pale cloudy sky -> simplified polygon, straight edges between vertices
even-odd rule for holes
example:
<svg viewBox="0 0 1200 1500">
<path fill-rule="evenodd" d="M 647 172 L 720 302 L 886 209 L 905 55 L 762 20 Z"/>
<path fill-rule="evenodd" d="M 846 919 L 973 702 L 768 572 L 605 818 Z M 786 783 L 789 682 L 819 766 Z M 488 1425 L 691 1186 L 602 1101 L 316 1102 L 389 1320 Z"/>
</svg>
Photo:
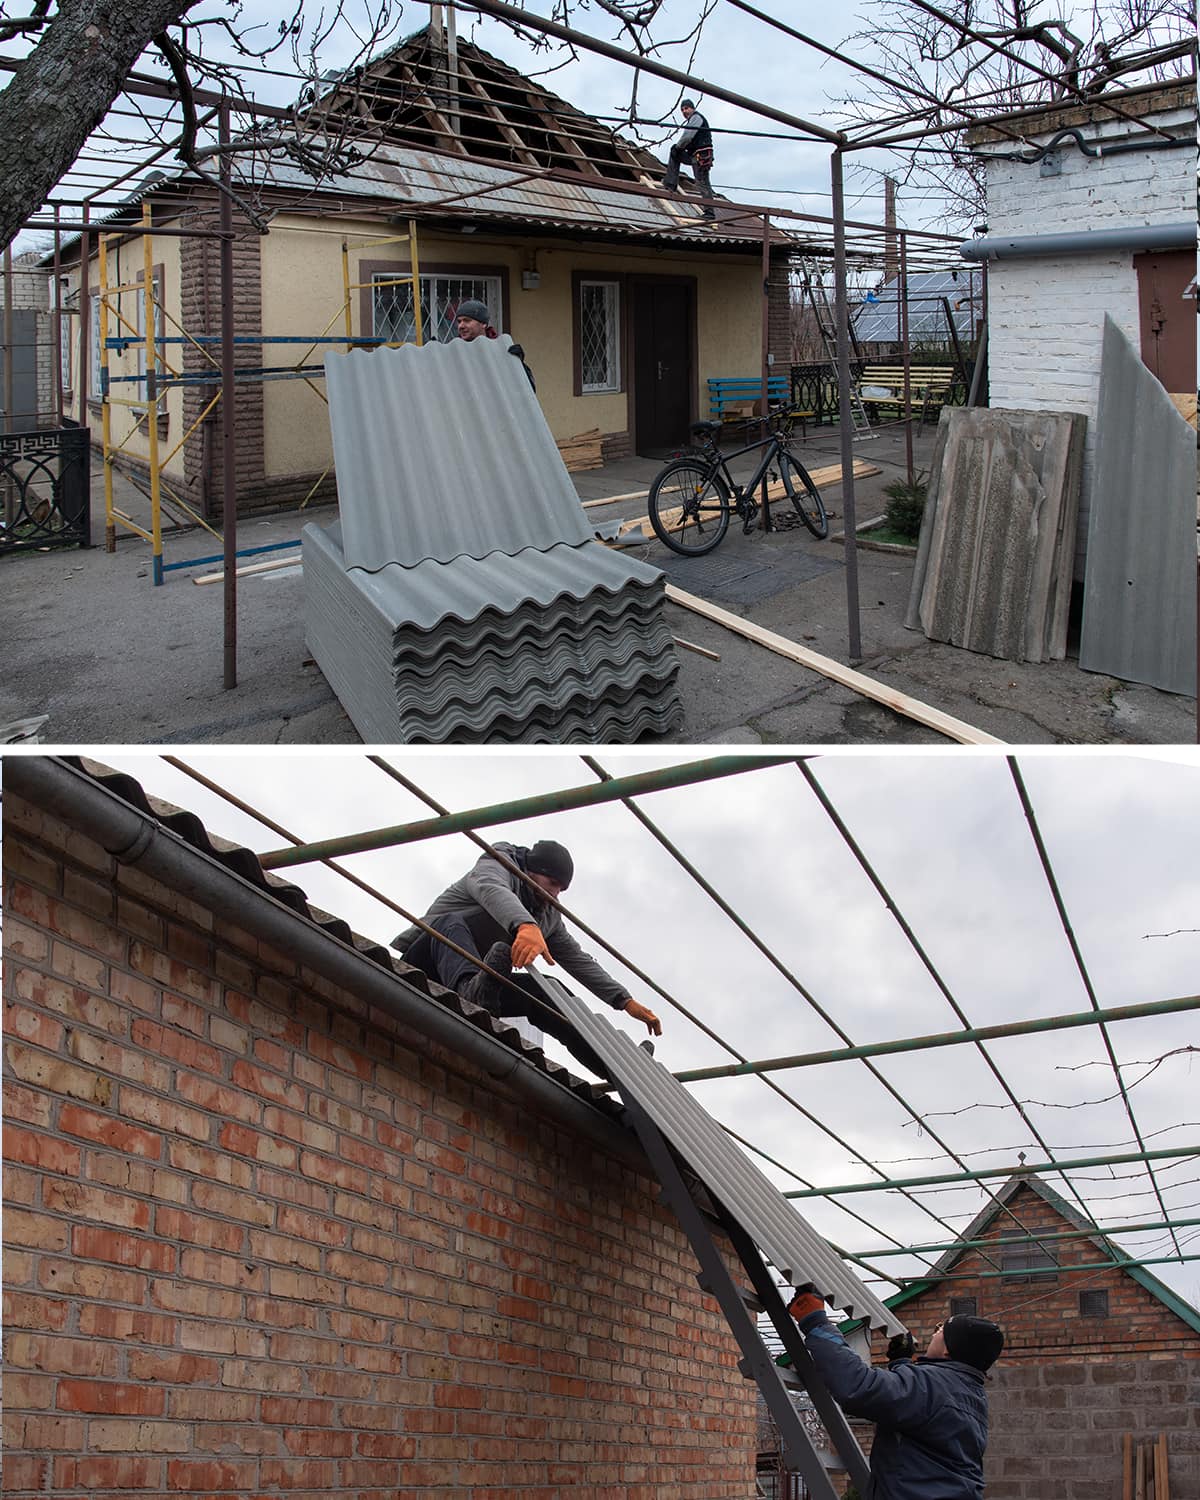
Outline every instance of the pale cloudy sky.
<svg viewBox="0 0 1200 1500">
<path fill-rule="evenodd" d="M 955 751 L 928 755 L 837 753 L 810 763 L 818 781 L 972 1025 L 1088 1010 L 1089 1002 L 1004 758 Z M 640 804 L 856 1043 L 955 1029 L 954 1014 L 799 770 L 786 766 L 645 797 Z M 1200 951 L 1200 758 L 1183 750 L 1165 758 L 1078 753 L 1022 755 L 1017 761 L 1099 1005 L 1140 1003 L 1196 993 Z M 578 871 L 566 904 L 743 1055 L 755 1060 L 838 1046 L 838 1038 L 799 991 L 753 947 L 624 807 L 615 804 L 498 827 L 484 835 L 524 843 L 555 836 L 574 850 Z M 825 1185 L 866 1181 L 872 1174 L 854 1152 L 902 1177 L 956 1171 L 943 1145 L 975 1168 L 1043 1156 L 974 1048 L 957 1047 L 881 1060 L 880 1071 L 925 1119 L 919 1124 L 858 1061 L 777 1073 L 775 1080 L 843 1140 L 841 1146 L 756 1079 L 716 1080 L 693 1086 L 713 1115 L 809 1181 Z M 185 759 L 307 840 L 429 817 L 428 807 L 356 754 L 205 752 Z M 1057 1157 L 1082 1157 L 1137 1149 L 1097 1031 L 1093 1028 L 991 1043 L 992 1056 Z M 1148 1149 L 1198 1143 L 1195 1013 L 1117 1024 L 1109 1031 Z M 454 811 L 594 781 L 579 757 L 559 752 L 447 751 L 388 755 L 413 781 Z M 806 1217 L 835 1242 L 857 1252 L 882 1245 L 881 1230 L 908 1244 L 946 1239 L 939 1217 L 960 1228 L 986 1201 L 978 1185 L 917 1193 L 924 1209 L 891 1192 L 802 1204 Z M 475 858 L 463 834 L 346 858 L 349 869 L 417 913 Z M 210 829 L 263 852 L 280 841 L 156 757 L 134 752 L 103 757 L 138 776 L 147 790 L 198 812 Z M 1072 1174 L 1092 1213 L 1109 1224 L 1160 1219 L 1144 1170 L 1118 1165 Z M 656 1054 L 673 1071 L 728 1063 L 731 1057 L 620 964 L 599 955 L 666 1023 Z M 318 865 L 291 872 L 311 900 L 385 943 L 399 927 L 395 915 Z M 1200 1180 L 1195 1157 L 1162 1164 L 1158 1177 L 1173 1213 L 1200 1217 Z M 694 757 L 620 750 L 596 756 L 615 775 Z M 1151 1269 L 1193 1302 L 1200 1301 L 1200 1262 Z M 1161 1230 L 1127 1238 L 1130 1251 L 1163 1255 L 1170 1247 Z M 1200 1255 L 1200 1229 L 1180 1230 L 1185 1247 Z M 1141 1083 L 1153 1060 L 1179 1048 Z M 796 1179 L 766 1168 L 785 1189 Z"/>
</svg>

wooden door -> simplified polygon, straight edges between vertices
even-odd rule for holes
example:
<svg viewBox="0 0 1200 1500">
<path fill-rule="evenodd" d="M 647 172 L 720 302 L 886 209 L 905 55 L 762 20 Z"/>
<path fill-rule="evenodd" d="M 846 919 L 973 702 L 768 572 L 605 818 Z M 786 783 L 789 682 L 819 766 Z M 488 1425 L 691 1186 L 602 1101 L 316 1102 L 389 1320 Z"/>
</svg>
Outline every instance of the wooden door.
<svg viewBox="0 0 1200 1500">
<path fill-rule="evenodd" d="M 634 384 L 634 447 L 638 454 L 660 457 L 688 441 L 688 430 L 693 412 L 693 296 L 690 282 L 648 278 L 632 283 L 632 329 Z"/>
</svg>

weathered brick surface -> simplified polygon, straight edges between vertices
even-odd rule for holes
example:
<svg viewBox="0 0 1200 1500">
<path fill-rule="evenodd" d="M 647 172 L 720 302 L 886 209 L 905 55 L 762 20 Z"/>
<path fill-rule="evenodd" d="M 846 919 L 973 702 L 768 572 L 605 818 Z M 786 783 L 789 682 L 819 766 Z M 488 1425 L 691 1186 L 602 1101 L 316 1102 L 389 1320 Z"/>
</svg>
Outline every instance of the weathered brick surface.
<svg viewBox="0 0 1200 1500">
<path fill-rule="evenodd" d="M 10 795 L 5 799 L 5 910 L 21 916 L 5 924 L 6 1072 L 6 1163 L 14 1190 L 6 1241 L 5 1496 L 61 1499 L 126 1494 L 415 1496 L 433 1491 L 449 1500 L 547 1500 L 571 1492 L 603 1500 L 717 1500 L 751 1493 L 755 1443 L 753 1389 L 736 1372 L 736 1351 L 714 1303 L 697 1289 L 694 1256 L 648 1180 L 495 1093 L 483 1075 L 394 1022 L 367 1023 L 353 998 L 301 977 L 294 963 L 135 872 L 116 868 L 94 845 Z"/>
</svg>

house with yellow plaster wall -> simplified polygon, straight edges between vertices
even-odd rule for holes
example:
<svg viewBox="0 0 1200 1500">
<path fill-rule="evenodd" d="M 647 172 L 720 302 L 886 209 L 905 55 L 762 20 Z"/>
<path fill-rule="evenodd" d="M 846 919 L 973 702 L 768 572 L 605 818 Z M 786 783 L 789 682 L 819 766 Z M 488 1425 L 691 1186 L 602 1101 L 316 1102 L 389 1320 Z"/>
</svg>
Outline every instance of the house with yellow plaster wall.
<svg viewBox="0 0 1200 1500">
<path fill-rule="evenodd" d="M 316 179 L 286 151 L 251 142 L 233 155 L 233 189 L 259 221 L 235 211 L 233 310 L 236 367 L 235 454 L 239 509 L 292 504 L 333 495 L 332 450 L 321 361 L 330 350 L 453 336 L 457 306 L 468 299 L 485 301 L 495 327 L 523 345 L 548 425 L 559 443 L 597 432 L 603 458 L 665 453 L 686 440 L 689 422 L 709 414 L 707 380 L 787 372 L 790 318 L 788 262 L 802 248 L 755 213 L 719 197 L 706 221 L 696 196 L 661 191 L 662 162 L 469 43 L 447 52 L 445 38 L 428 27 L 352 76 L 333 79 L 305 117 L 335 164 Z M 99 442 L 106 388 L 111 442 L 131 469 L 146 466 L 154 443 L 166 488 L 203 516 L 218 518 L 222 507 L 219 375 L 222 308 L 217 194 L 187 173 L 146 183 L 106 228 L 103 275 L 96 233 L 89 240 L 83 297 L 80 240 L 63 252 L 64 295 L 85 314 L 74 319 L 76 387 L 71 396 Z M 152 435 L 147 384 L 146 307 L 151 301 L 160 393 Z M 148 267 L 155 297 L 143 295 Z"/>
</svg>

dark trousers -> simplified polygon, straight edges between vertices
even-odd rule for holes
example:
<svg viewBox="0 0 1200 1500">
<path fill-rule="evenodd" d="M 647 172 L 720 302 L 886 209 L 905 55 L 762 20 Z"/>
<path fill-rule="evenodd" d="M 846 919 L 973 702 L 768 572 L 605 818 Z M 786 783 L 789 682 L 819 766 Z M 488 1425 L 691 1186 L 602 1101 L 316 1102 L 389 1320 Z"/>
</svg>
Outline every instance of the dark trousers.
<svg viewBox="0 0 1200 1500">
<path fill-rule="evenodd" d="M 533 981 L 520 970 L 511 975 L 515 989 L 499 985 L 496 1001 L 485 1008 L 498 1017 L 522 1017 L 546 1034 L 561 1042 L 580 1063 L 599 1076 L 607 1077 L 606 1067 L 565 1017 L 533 990 Z M 477 966 L 425 932 L 421 932 L 404 953 L 405 961 L 423 970 L 430 978 L 456 991 L 478 970 Z M 453 913 L 436 918 L 429 925 L 478 959 L 496 941 L 504 940 L 504 935 L 492 918 L 481 910 L 477 913 Z"/>
<path fill-rule="evenodd" d="M 702 197 L 709 198 L 713 196 L 709 173 L 707 166 L 697 164 L 693 159 L 692 149 L 675 144 L 670 148 L 668 168 L 663 181 L 663 187 L 670 192 L 677 187 L 681 165 L 685 163 L 691 166 L 697 187 Z"/>
</svg>

